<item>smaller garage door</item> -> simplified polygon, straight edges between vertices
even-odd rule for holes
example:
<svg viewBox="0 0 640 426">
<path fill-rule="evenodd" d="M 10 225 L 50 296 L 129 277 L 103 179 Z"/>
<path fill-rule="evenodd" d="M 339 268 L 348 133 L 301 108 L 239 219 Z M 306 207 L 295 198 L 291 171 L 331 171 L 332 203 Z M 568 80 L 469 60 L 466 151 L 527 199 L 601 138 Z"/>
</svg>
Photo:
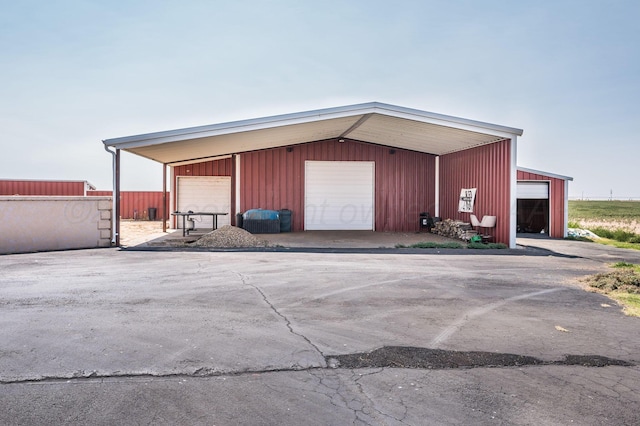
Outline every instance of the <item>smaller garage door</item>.
<svg viewBox="0 0 640 426">
<path fill-rule="evenodd" d="M 549 186 L 548 182 L 517 182 L 517 199 L 549 199 Z"/>
<path fill-rule="evenodd" d="M 537 234 L 542 233 L 549 234 L 549 183 L 545 181 L 521 181 L 517 183 L 517 231 L 520 233 L 533 233 Z"/>
<path fill-rule="evenodd" d="M 231 184 L 231 178 L 227 176 L 178 176 L 177 181 L 177 210 L 183 212 L 190 211 L 199 212 L 226 212 L 227 216 L 218 216 L 218 227 L 230 224 Z M 196 228 L 212 228 L 212 216 L 194 216 L 193 218 L 196 222 Z M 182 227 L 182 221 L 179 220 L 177 224 L 178 229 Z"/>
<path fill-rule="evenodd" d="M 305 230 L 374 230 L 374 162 L 347 161 L 305 161 Z"/>
</svg>

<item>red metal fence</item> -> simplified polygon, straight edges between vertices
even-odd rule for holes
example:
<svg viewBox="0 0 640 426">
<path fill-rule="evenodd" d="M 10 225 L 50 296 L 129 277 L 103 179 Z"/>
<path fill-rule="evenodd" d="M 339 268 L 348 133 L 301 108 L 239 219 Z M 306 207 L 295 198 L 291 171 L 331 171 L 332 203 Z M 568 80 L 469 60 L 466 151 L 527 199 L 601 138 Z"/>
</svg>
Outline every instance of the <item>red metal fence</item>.
<svg viewBox="0 0 640 426">
<path fill-rule="evenodd" d="M 156 220 L 162 220 L 162 191 L 120 191 L 120 219 L 149 220 L 149 209 L 156 208 Z M 88 191 L 87 196 L 111 196 L 113 191 Z M 166 194 L 166 219 L 169 219 L 169 193 Z"/>
<path fill-rule="evenodd" d="M 15 195 L 26 196 L 84 196 L 86 188 L 90 185 L 85 181 L 56 181 L 34 180 L 0 180 L 0 195 L 15 196 Z"/>
</svg>

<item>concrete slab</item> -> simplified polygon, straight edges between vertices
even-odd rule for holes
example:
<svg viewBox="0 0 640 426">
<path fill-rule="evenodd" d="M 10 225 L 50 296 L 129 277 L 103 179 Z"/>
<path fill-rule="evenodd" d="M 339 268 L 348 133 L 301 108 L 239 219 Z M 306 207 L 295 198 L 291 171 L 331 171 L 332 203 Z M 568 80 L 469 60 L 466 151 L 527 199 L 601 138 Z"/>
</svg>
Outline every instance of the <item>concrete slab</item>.
<svg viewBox="0 0 640 426">
<path fill-rule="evenodd" d="M 441 243 L 462 242 L 427 232 L 404 233 L 398 232 L 342 231 L 306 231 L 302 232 L 275 233 L 271 234 L 255 234 L 258 238 L 268 241 L 270 247 L 299 248 L 362 248 L 366 249 L 381 248 L 393 248 L 399 245 L 409 246 L 421 242 L 436 242 Z M 179 246 L 193 242 L 207 232 L 192 232 L 189 236 L 183 236 L 181 230 L 169 229 L 166 233 L 162 233 L 162 223 L 145 221 L 122 221 L 121 226 L 121 246 L 126 247 L 148 247 Z"/>
<path fill-rule="evenodd" d="M 579 277 L 604 270 L 608 257 L 578 255 L 582 246 L 569 246 L 563 254 L 560 245 L 533 256 L 482 255 L 432 254 L 237 252 L 137 252 L 109 249 L 0 256 L 0 424 L 84 423 L 155 424 L 425 424 L 494 424 L 633 424 L 639 407 L 640 319 L 624 316 L 614 302 L 600 295 L 581 290 Z M 369 351 L 389 345 L 531 356 L 544 361 L 541 366 L 435 370 L 397 368 L 331 369 L 331 356 Z M 626 362 L 629 366 L 599 368 L 565 365 L 565 355 L 596 355 Z"/>
</svg>

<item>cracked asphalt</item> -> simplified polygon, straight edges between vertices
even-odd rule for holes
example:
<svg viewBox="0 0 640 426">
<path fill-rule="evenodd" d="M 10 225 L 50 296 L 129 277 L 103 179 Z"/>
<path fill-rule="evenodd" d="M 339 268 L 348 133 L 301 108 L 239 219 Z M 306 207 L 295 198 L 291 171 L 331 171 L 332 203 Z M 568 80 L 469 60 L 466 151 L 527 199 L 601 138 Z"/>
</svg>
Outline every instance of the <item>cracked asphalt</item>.
<svg viewBox="0 0 640 426">
<path fill-rule="evenodd" d="M 69 424 L 344 425 L 505 424 L 528 425 L 632 425 L 640 423 L 640 319 L 624 316 L 613 300 L 582 290 L 578 278 L 604 270 L 608 262 L 622 260 L 640 263 L 639 253 L 576 242 L 544 240 L 522 240 L 528 248 L 515 255 L 473 255 L 431 250 L 416 254 L 370 250 L 350 253 L 302 252 L 152 252 L 109 249 L 0 256 L 0 424 Z"/>
</svg>

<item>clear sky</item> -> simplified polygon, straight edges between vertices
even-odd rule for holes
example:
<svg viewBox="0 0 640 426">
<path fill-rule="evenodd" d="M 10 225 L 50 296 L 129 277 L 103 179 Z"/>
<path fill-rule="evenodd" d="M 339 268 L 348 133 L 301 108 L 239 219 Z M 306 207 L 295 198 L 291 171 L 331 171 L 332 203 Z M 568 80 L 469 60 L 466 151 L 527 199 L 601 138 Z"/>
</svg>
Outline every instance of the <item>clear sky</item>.
<svg viewBox="0 0 640 426">
<path fill-rule="evenodd" d="M 640 142 L 637 129 L 640 121 L 640 1 L 428 1 L 325 0 L 145 1 L 0 1 L 0 178 L 87 180 L 101 189 L 111 189 L 111 157 L 103 148 L 102 139 L 374 101 L 524 129 L 518 148 L 519 166 L 575 177 L 570 184 L 570 196 L 591 196 L 640 197 Z M 122 190 L 160 190 L 162 182 L 160 164 L 125 153 L 122 162 Z"/>
</svg>

